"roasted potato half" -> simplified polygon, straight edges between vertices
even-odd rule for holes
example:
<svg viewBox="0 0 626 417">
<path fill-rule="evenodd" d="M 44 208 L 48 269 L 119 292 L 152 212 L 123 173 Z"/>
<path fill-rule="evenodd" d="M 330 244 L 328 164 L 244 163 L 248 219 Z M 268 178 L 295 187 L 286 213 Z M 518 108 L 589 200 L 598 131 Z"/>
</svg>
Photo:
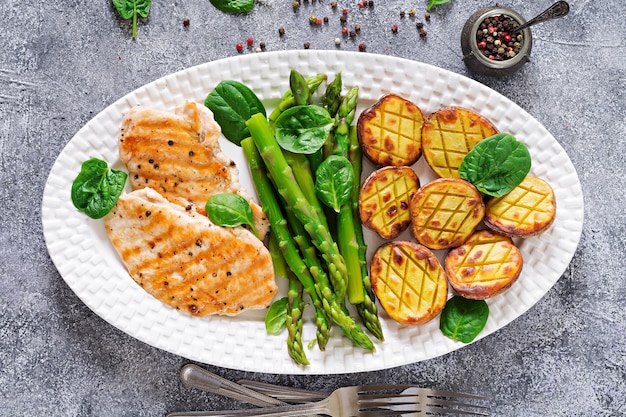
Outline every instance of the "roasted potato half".
<svg viewBox="0 0 626 417">
<path fill-rule="evenodd" d="M 470 183 L 462 179 L 444 178 L 439 178 L 421 187 L 411 200 L 412 232 L 416 239 L 425 246 L 431 249 L 447 249 L 461 245 L 467 240 L 484 218 L 485 208 L 480 192 Z"/>
<path fill-rule="evenodd" d="M 449 251 L 444 262 L 446 274 L 451 285 L 458 294 L 466 298 L 480 300 L 495 296 L 507 289 L 517 280 L 521 272 L 523 264 L 522 254 L 514 244 L 511 238 L 488 230 L 482 230 L 476 232 L 462 245 Z"/>
<path fill-rule="evenodd" d="M 441 177 L 454 178 L 459 178 L 458 169 L 465 155 L 480 141 L 499 132 L 492 123 L 476 112 L 460 107 L 445 107 L 433 113 L 425 120 L 422 130 L 422 147 L 425 159 L 433 171 Z"/>
<path fill-rule="evenodd" d="M 526 238 L 538 235 L 546 231 L 554 221 L 556 214 L 556 199 L 552 188 L 547 182 L 540 178 L 529 175 L 516 187 L 510 192 L 503 196 L 491 199 L 487 203 L 486 208 L 485 223 L 490 229 L 509 236 Z"/>
<path fill-rule="evenodd" d="M 418 176 L 411 167 L 405 166 L 401 167 L 383 167 L 371 173 L 366 179 L 360 188 L 359 201 L 359 212 L 361 220 L 364 226 L 377 232 L 382 238 L 393 239 L 408 228 L 411 220 L 410 211 L 410 201 L 419 188 L 420 184 Z"/>
<path fill-rule="evenodd" d="M 357 122 L 357 135 L 364 154 L 375 164 L 379 166 L 404 166 L 411 165 L 417 161 L 422 154 L 421 135 L 422 127 L 424 120 L 422 112 L 416 104 L 395 94 L 387 94 L 373 105 L 361 113 Z"/>
<path fill-rule="evenodd" d="M 425 323 L 438 315 L 445 305 L 448 294 L 448 284 L 444 270 L 436 256 L 427 248 L 417 243 L 409 241 L 393 241 L 380 246 L 374 254 L 371 265 L 371 274 L 372 287 L 381 305 L 390 317 L 399 323 L 415 325 Z"/>
</svg>

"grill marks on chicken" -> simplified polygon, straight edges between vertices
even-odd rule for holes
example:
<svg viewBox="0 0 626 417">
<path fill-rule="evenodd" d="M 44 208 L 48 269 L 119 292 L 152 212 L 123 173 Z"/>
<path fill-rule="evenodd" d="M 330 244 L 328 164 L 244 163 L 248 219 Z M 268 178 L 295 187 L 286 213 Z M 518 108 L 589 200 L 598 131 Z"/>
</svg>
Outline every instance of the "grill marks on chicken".
<svg viewBox="0 0 626 417">
<path fill-rule="evenodd" d="M 244 228 L 225 228 L 213 224 L 207 217 L 170 202 L 153 189 L 145 188 L 121 196 L 116 206 L 105 218 L 106 231 L 133 279 L 145 290 L 159 300 L 173 307 L 197 316 L 212 314 L 234 315 L 246 310 L 268 307 L 277 290 L 274 278 L 271 256 L 261 241 Z"/>
<path fill-rule="evenodd" d="M 219 193 L 235 193 L 247 199 L 252 207 L 256 226 L 262 238 L 268 231 L 268 222 L 261 209 L 239 183 L 238 170 L 234 162 L 221 151 L 218 143 L 220 128 L 207 108 L 194 102 L 188 102 L 171 112 L 138 106 L 131 109 L 124 118 L 119 137 L 119 152 L 121 161 L 127 166 L 132 189 L 152 188 L 156 190 L 170 201 L 185 207 L 192 205 L 200 214 L 206 214 L 204 207 L 210 197 Z"/>
<path fill-rule="evenodd" d="M 128 169 L 133 191 L 122 195 L 114 208 L 104 219 L 107 234 L 131 276 L 143 289 L 162 302 L 196 316 L 213 314 L 234 315 L 249 309 L 267 308 L 277 292 L 271 256 L 261 240 L 243 227 L 223 227 L 213 224 L 206 215 L 205 206 L 210 197 L 219 193 L 235 193 L 248 200 L 252 208 L 256 227 L 262 240 L 269 228 L 269 223 L 262 211 L 239 182 L 239 174 L 235 163 L 222 152 L 218 142 L 221 131 L 209 109 L 199 104 L 188 102 L 171 112 L 145 107 L 134 107 L 124 117 L 119 136 L 119 156 Z"/>
</svg>

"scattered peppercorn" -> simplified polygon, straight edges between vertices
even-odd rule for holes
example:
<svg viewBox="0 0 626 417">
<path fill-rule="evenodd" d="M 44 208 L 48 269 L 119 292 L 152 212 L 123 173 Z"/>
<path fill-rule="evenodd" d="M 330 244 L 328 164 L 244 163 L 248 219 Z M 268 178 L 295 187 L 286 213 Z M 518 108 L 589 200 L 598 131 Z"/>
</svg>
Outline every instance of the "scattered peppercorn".
<svg viewBox="0 0 626 417">
<path fill-rule="evenodd" d="M 329 20 L 328 16 L 324 16 L 323 19 L 324 23 L 328 23 L 329 21 Z"/>
<path fill-rule="evenodd" d="M 266 43 L 263 41 L 259 43 L 259 48 L 260 46 L 261 50 L 265 50 L 266 48 Z"/>
<path fill-rule="evenodd" d="M 400 13 L 400 18 L 404 18 L 405 17 L 405 13 L 406 12 L 402 11 Z"/>
<path fill-rule="evenodd" d="M 415 9 L 411 9 L 409 12 L 409 16 L 411 17 L 415 17 L 416 15 L 416 11 Z"/>
<path fill-rule="evenodd" d="M 355 30 L 351 30 L 353 31 L 350 31 L 349 35 L 351 38 L 355 38 L 357 35 Z"/>
<path fill-rule="evenodd" d="M 371 8 L 372 7 L 374 7 L 374 2 L 373 0 L 369 0 L 368 2 L 368 6 Z"/>
<path fill-rule="evenodd" d="M 331 4 L 331 8 L 335 9 L 337 7 L 337 3 L 336 1 L 332 1 Z"/>
<path fill-rule="evenodd" d="M 420 29 L 418 33 L 421 38 L 425 38 L 427 35 L 427 31 L 423 29 Z"/>
<path fill-rule="evenodd" d="M 430 18 L 431 16 L 429 12 L 426 12 L 424 16 L 427 21 L 430 21 Z"/>
<path fill-rule="evenodd" d="M 397 24 L 393 24 L 391 27 L 392 34 L 393 33 L 397 33 L 398 31 L 398 26 Z"/>
<path fill-rule="evenodd" d="M 252 37 L 248 37 L 246 40 L 246 42 L 248 46 L 252 46 L 254 42 L 253 38 Z"/>
<path fill-rule="evenodd" d="M 354 29 L 357 33 L 360 32 L 361 28 L 361 25 L 357 24 L 358 25 L 355 25 Z"/>
<path fill-rule="evenodd" d="M 304 49 L 309 49 L 310 47 L 310 42 L 305 42 L 303 46 L 304 46 Z"/>
<path fill-rule="evenodd" d="M 347 15 L 348 13 L 348 9 L 344 8 L 342 11 L 343 16 L 344 15 Z"/>
<path fill-rule="evenodd" d="M 361 1 L 358 3 L 358 7 L 360 8 L 364 8 L 366 4 L 365 2 Z"/>
<path fill-rule="evenodd" d="M 187 17 L 183 19 L 183 25 L 184 27 L 188 27 L 190 24 L 190 19 Z"/>
<path fill-rule="evenodd" d="M 242 52 L 244 48 L 243 45 L 244 44 L 238 43 L 236 45 L 236 49 L 238 52 Z"/>
<path fill-rule="evenodd" d="M 296 0 L 294 2 L 293 0 L 292 6 L 294 10 L 297 10 L 300 6 L 300 2 Z"/>
<path fill-rule="evenodd" d="M 335 45 L 339 46 L 341 43 L 341 39 L 337 37 L 336 39 L 335 37 L 334 43 L 335 41 Z"/>
<path fill-rule="evenodd" d="M 285 29 L 282 27 L 281 26 L 278 30 L 279 36 L 284 36 L 285 34 Z"/>
<path fill-rule="evenodd" d="M 342 25 L 345 25 L 347 21 L 347 19 L 346 15 L 342 15 L 341 17 L 340 15 L 340 21 Z"/>
<path fill-rule="evenodd" d="M 349 31 L 349 29 L 348 28 L 344 26 L 342 29 L 342 34 L 344 35 L 348 35 Z"/>
<path fill-rule="evenodd" d="M 419 29 L 423 28 L 424 25 L 423 22 L 417 22 L 416 24 L 416 28 Z"/>
<path fill-rule="evenodd" d="M 317 18 L 315 15 L 310 15 L 309 18 L 309 23 L 312 24 L 316 24 Z"/>
<path fill-rule="evenodd" d="M 358 48 L 359 51 L 361 52 L 365 52 L 366 48 L 366 44 L 364 43 L 359 43 Z"/>
</svg>

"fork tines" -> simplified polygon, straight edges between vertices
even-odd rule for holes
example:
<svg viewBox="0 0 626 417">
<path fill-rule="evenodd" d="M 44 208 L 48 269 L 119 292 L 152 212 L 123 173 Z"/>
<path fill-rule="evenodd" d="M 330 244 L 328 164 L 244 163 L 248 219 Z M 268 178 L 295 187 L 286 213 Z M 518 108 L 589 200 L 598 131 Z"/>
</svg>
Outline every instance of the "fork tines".
<svg viewBox="0 0 626 417">
<path fill-rule="evenodd" d="M 445 415 L 450 414 L 461 415 L 488 416 L 489 407 L 487 402 L 487 398 L 473 394 L 427 389 L 408 385 L 400 386 L 379 386 L 368 386 L 358 395 L 358 402 L 361 417 L 374 417 L 408 415 L 420 416 L 425 415 Z M 394 391 L 402 390 L 398 393 L 394 393 Z"/>
</svg>

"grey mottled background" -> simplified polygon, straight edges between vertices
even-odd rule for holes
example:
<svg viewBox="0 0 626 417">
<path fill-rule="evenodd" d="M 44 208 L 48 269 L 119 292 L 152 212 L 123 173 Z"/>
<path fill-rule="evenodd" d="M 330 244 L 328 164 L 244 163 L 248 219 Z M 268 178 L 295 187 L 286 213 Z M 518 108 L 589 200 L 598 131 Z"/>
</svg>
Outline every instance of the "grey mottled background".
<svg viewBox="0 0 626 417">
<path fill-rule="evenodd" d="M 233 16 L 218 12 L 208 0 L 154 0 L 149 18 L 139 20 L 137 40 L 130 39 L 130 23 L 119 18 L 108 0 L 50 0 L 42 2 L 3 0 L 0 4 L 0 280 L 0 416 L 158 416 L 173 410 L 235 406 L 236 402 L 184 388 L 177 380 L 178 371 L 186 360 L 144 344 L 115 329 L 90 311 L 69 289 L 51 263 L 42 236 L 40 216 L 41 197 L 48 172 L 63 147 L 85 123 L 119 97 L 164 75 L 204 62 L 236 55 L 235 44 L 249 37 L 265 42 L 267 51 L 301 49 L 306 41 L 312 49 L 335 49 L 334 38 L 340 36 L 339 13 L 331 11 L 329 0 L 303 1 L 299 11 L 293 12 L 290 0 L 258 1 L 252 14 Z M 384 371 L 359 374 L 298 377 L 254 374 L 211 367 L 212 371 L 234 379 L 247 378 L 329 390 L 344 384 L 379 381 L 412 382 L 445 388 L 478 391 L 495 398 L 494 416 L 626 416 L 626 286 L 625 249 L 626 39 L 623 23 L 626 7 L 623 0 L 572 0 L 568 17 L 535 28 L 532 61 L 513 76 L 499 80 L 469 74 L 460 59 L 459 35 L 464 21 L 475 9 L 495 4 L 485 0 L 456 0 L 433 9 L 426 40 L 420 39 L 414 24 L 422 18 L 427 1 L 374 0 L 374 8 L 358 9 L 357 0 L 339 1 L 339 8 L 349 8 L 349 24 L 363 26 L 357 39 L 343 41 L 340 50 L 357 50 L 357 43 L 366 43 L 368 53 L 387 54 L 425 62 L 477 79 L 520 105 L 548 128 L 569 154 L 581 178 L 586 206 L 583 236 L 572 263 L 555 286 L 536 306 L 505 328 L 469 346 L 442 357 Z M 510 0 L 502 3 L 528 18 L 549 6 L 549 0 Z M 329 24 L 312 28 L 308 15 L 329 16 Z M 400 11 L 418 10 L 416 19 L 400 19 Z M 281 39 L 277 33 L 281 25 L 287 33 Z M 400 27 L 396 35 L 389 30 L 394 23 Z M 184 17 L 191 19 L 188 27 L 182 26 Z"/>
</svg>

